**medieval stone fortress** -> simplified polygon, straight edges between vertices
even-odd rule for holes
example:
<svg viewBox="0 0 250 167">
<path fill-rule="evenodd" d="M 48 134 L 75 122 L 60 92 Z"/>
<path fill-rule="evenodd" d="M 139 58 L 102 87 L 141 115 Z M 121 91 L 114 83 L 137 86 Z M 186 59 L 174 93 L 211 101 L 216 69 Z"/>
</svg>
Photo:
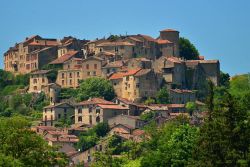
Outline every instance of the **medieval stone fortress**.
<svg viewBox="0 0 250 167">
<path fill-rule="evenodd" d="M 30 37 L 10 48 L 4 55 L 4 70 L 17 74 L 30 74 L 30 83 L 27 91 L 34 94 L 44 92 L 50 100 L 50 105 L 45 107 L 43 111 L 43 117 L 40 126 L 35 127 L 38 134 L 46 134 L 45 139 L 52 145 L 61 144 L 61 151 L 66 153 L 69 156 L 72 163 L 85 162 L 91 162 L 91 152 L 105 147 L 101 144 L 85 152 L 80 153 L 75 150 L 72 145 L 78 141 L 78 136 L 74 133 L 95 125 L 101 122 L 108 122 L 112 128 L 110 133 L 114 133 L 118 134 L 124 138 L 132 138 L 139 142 L 140 136 L 144 133 L 139 128 L 144 126 L 144 122 L 139 117 L 141 113 L 150 111 L 157 112 L 159 116 L 159 123 L 177 115 L 180 113 L 185 113 L 185 104 L 188 102 L 195 102 L 201 104 L 199 100 L 199 91 L 203 88 L 205 80 L 210 80 L 218 86 L 220 70 L 220 64 L 218 60 L 205 60 L 204 56 L 199 56 L 199 60 L 186 60 L 180 55 L 179 46 L 179 32 L 172 29 L 166 29 L 160 31 L 158 39 L 145 35 L 140 34 L 134 35 L 112 36 L 107 39 L 86 40 L 82 40 L 71 37 L 65 37 L 62 39 L 54 39 L 44 38 L 38 35 Z M 116 96 L 111 102 L 99 97 L 92 97 L 86 101 L 76 102 L 69 99 L 60 99 L 60 91 L 64 88 L 78 88 L 81 81 L 95 77 L 103 78 L 109 80 L 113 86 Z M 148 98 L 155 98 L 156 94 L 163 86 L 167 89 L 169 96 L 170 104 L 145 105 L 143 102 Z M 70 128 L 66 130 L 60 130 L 54 127 L 54 122 L 63 117 L 70 117 L 74 122 Z M 53 79 L 49 78 L 51 70 L 43 68 L 49 66 L 58 70 L 57 77 Z"/>
</svg>

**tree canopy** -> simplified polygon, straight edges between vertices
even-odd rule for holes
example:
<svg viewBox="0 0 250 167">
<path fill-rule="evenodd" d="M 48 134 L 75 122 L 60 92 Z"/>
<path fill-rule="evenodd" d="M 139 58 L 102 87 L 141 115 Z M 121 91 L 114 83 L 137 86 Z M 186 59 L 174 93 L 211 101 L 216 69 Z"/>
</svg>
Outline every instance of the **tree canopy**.
<svg viewBox="0 0 250 167">
<path fill-rule="evenodd" d="M 195 46 L 187 39 L 183 37 L 180 37 L 179 42 L 179 46 L 180 56 L 188 60 L 195 60 L 199 59 L 199 53 Z"/>
<path fill-rule="evenodd" d="M 164 87 L 158 91 L 156 95 L 156 102 L 159 104 L 169 104 L 169 94 L 167 90 L 168 89 Z"/>
<path fill-rule="evenodd" d="M 107 80 L 102 78 L 92 77 L 94 78 L 89 78 L 83 81 L 80 85 L 77 96 L 78 100 L 86 100 L 91 97 L 102 97 L 107 100 L 111 100 L 115 97 L 115 93 L 112 84 Z"/>
</svg>

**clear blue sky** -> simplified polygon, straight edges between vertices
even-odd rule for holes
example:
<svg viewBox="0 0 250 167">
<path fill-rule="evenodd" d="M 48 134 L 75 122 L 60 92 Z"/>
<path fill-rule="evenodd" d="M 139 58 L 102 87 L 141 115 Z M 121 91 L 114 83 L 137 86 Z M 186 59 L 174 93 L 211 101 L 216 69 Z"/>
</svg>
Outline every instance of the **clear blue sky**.
<svg viewBox="0 0 250 167">
<path fill-rule="evenodd" d="M 115 34 L 146 34 L 155 37 L 159 36 L 159 30 L 167 28 L 173 28 L 180 31 L 180 35 L 189 39 L 193 42 L 198 49 L 201 55 L 204 55 L 208 59 L 219 59 L 221 64 L 221 70 L 228 72 L 232 75 L 250 72 L 250 1 L 246 0 L 188 0 L 43 0 L 39 1 L 31 0 L 2 0 L 0 7 L 0 68 L 3 68 L 3 53 L 11 46 L 18 42 L 22 41 L 25 37 L 37 34 L 43 37 L 60 38 L 71 35 L 81 39 L 94 39 L 98 37 L 108 36 L 110 33 Z"/>
</svg>

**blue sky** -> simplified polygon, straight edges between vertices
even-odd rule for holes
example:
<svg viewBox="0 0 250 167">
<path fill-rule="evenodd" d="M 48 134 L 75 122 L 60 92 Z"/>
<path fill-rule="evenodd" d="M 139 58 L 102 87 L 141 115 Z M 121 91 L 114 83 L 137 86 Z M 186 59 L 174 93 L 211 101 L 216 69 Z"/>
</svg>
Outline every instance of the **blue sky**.
<svg viewBox="0 0 250 167">
<path fill-rule="evenodd" d="M 188 38 L 207 59 L 219 59 L 221 64 L 221 70 L 229 73 L 232 75 L 250 72 L 250 54 L 249 50 L 250 40 L 250 0 L 189 0 L 190 1 L 182 0 L 44 0 L 40 1 L 30 0 L 2 0 L 0 7 L 0 68 L 3 68 L 3 53 L 11 46 L 18 42 L 22 41 L 25 37 L 37 34 L 43 37 L 58 38 L 65 36 L 71 35 L 81 39 L 92 39 L 99 38 L 113 34 L 146 34 L 155 37 L 159 36 L 159 30 L 170 28 L 176 29 L 180 31 L 180 36 Z"/>
</svg>

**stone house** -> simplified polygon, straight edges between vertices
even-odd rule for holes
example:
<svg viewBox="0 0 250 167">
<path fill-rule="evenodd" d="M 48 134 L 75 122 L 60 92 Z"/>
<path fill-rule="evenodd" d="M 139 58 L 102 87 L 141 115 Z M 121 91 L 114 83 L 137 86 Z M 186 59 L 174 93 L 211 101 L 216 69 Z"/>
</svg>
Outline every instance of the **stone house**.
<svg viewBox="0 0 250 167">
<path fill-rule="evenodd" d="M 45 126 L 53 126 L 55 123 L 56 122 L 62 119 L 69 119 L 73 121 L 74 113 L 74 107 L 71 105 L 67 103 L 60 103 L 52 105 L 51 105 L 44 107 L 43 112 L 43 122 Z"/>
<path fill-rule="evenodd" d="M 144 69 L 150 69 L 152 68 L 152 64 L 151 60 L 144 58 L 131 58 L 133 59 L 129 59 L 127 62 L 128 66 L 127 64 L 128 69 L 139 69 L 137 68 Z"/>
<path fill-rule="evenodd" d="M 180 58 L 172 57 L 164 57 L 162 56 L 154 62 L 154 68 L 156 72 L 162 73 L 162 75 L 165 81 L 169 86 L 171 88 L 180 88 L 185 87 L 186 81 L 185 71 L 186 69 L 185 64 Z"/>
<path fill-rule="evenodd" d="M 112 101 L 117 104 L 122 106 L 125 107 L 129 108 L 129 112 L 128 115 L 133 116 L 139 116 L 146 108 L 146 106 L 138 103 L 135 103 L 131 101 L 120 97 L 117 97 L 112 100 Z"/>
<path fill-rule="evenodd" d="M 169 112 L 170 114 L 168 107 L 168 105 L 166 104 L 151 104 L 150 106 L 149 104 L 143 113 L 147 113 L 151 112 L 155 113 L 158 118 L 158 116 L 162 117 L 167 118 L 169 117 Z"/>
<path fill-rule="evenodd" d="M 40 93 L 42 91 L 43 87 L 47 86 L 51 81 L 48 77 L 47 77 L 50 72 L 50 70 L 41 70 L 33 72 L 30 74 L 29 85 L 29 91 L 27 92 L 32 93 Z"/>
<path fill-rule="evenodd" d="M 42 86 L 42 90 L 40 91 L 43 91 L 47 97 L 49 97 L 50 104 L 52 105 L 60 102 L 59 96 L 61 91 L 61 86 L 55 83 L 49 83 L 49 84 Z"/>
<path fill-rule="evenodd" d="M 104 42 L 96 46 L 97 50 L 96 49 L 96 54 L 104 51 L 114 53 L 116 55 L 122 56 L 120 57 L 125 60 L 136 56 L 135 47 L 135 45 L 131 43 L 127 42 L 120 41 L 116 41 L 112 42 L 108 41 L 109 42 Z"/>
<path fill-rule="evenodd" d="M 102 75 L 102 67 L 104 62 L 102 61 L 104 60 L 98 57 L 92 56 L 87 58 L 82 61 L 82 78 L 85 79 L 92 77 L 101 77 Z"/>
<path fill-rule="evenodd" d="M 84 79 L 83 78 L 82 63 L 82 59 L 80 58 L 74 58 L 74 57 L 64 62 L 62 66 L 63 68 L 63 69 L 58 71 L 58 73 L 56 83 L 62 87 L 63 88 L 76 88 L 79 86 L 80 80 Z"/>
<path fill-rule="evenodd" d="M 71 50 L 65 53 L 65 54 L 50 62 L 49 65 L 52 65 L 57 68 L 61 69 L 63 68 L 63 64 L 67 61 L 73 58 L 82 58 L 82 56 L 79 51 L 73 51 Z"/>
<path fill-rule="evenodd" d="M 125 67 L 126 69 L 126 61 L 119 60 L 121 61 L 116 61 L 108 63 L 104 66 L 102 68 L 102 75 L 105 79 L 106 78 L 112 74 L 120 71 L 124 70 Z"/>
<path fill-rule="evenodd" d="M 37 35 L 27 38 L 22 42 L 17 44 L 13 47 L 10 48 L 4 55 L 4 65 L 5 65 L 4 69 L 7 71 L 13 72 L 19 74 L 25 74 L 31 72 L 32 70 L 41 69 L 41 67 L 45 65 L 50 61 L 56 58 L 57 56 L 57 47 L 58 43 L 56 39 L 49 39 L 43 38 Z M 29 54 L 32 53 L 32 55 Z"/>
<path fill-rule="evenodd" d="M 133 70 L 128 70 L 125 72 L 119 72 L 115 73 L 109 77 L 109 79 L 113 85 L 115 91 L 118 97 L 121 97 L 129 100 L 134 102 L 138 102 L 148 97 L 155 97 L 156 93 L 159 89 L 160 83 L 158 79 L 157 75 L 153 70 L 149 69 L 135 69 Z"/>
<path fill-rule="evenodd" d="M 107 40 L 105 39 L 95 39 L 97 40 L 93 40 L 86 43 L 83 48 L 85 49 L 87 53 L 93 55 L 99 53 L 100 51 L 96 46 L 102 43 L 107 42 Z"/>
<path fill-rule="evenodd" d="M 193 90 L 177 89 L 170 89 L 169 92 L 169 98 L 171 103 L 176 104 L 186 104 L 188 102 L 195 102 L 196 99 L 195 92 L 191 91 Z"/>
<path fill-rule="evenodd" d="M 126 114 L 128 113 L 128 108 L 124 107 L 121 106 L 109 101 L 107 101 L 101 98 L 90 98 L 90 99 L 76 104 L 75 111 L 75 123 L 81 123 L 89 125 L 95 125 L 101 122 L 107 122 L 108 120 L 109 119 L 117 115 Z"/>
<path fill-rule="evenodd" d="M 69 52 L 70 51 L 79 51 L 79 53 L 82 49 L 84 45 L 85 44 L 89 41 L 87 40 L 81 40 L 74 38 L 70 36 L 68 37 L 64 37 L 64 38 L 60 40 L 58 47 L 58 57 L 60 57 Z"/>
<path fill-rule="evenodd" d="M 186 112 L 185 104 L 168 104 L 167 106 L 170 113 L 170 114 L 173 113 L 182 113 Z"/>
<path fill-rule="evenodd" d="M 109 119 L 108 122 L 109 126 L 112 127 L 119 124 L 126 125 L 134 129 L 136 128 L 140 128 L 144 126 L 145 122 L 142 120 L 141 120 L 139 116 L 122 115 L 121 115 L 118 115 L 114 117 Z"/>
</svg>

